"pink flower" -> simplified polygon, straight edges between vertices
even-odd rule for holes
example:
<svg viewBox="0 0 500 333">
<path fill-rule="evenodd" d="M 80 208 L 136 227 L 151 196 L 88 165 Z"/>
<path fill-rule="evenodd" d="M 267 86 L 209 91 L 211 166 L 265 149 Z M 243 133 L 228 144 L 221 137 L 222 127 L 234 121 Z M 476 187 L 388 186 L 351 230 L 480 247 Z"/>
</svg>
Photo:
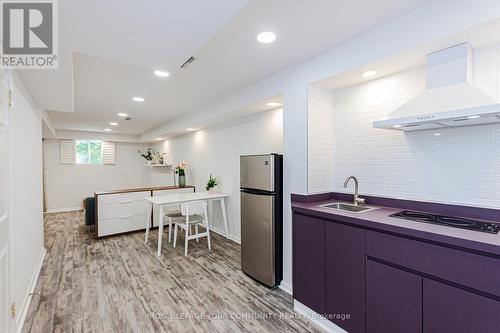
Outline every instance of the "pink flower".
<svg viewBox="0 0 500 333">
<path fill-rule="evenodd" d="M 186 169 L 187 165 L 187 162 L 186 161 L 182 161 L 182 162 L 177 163 L 175 167 L 177 169 L 183 170 Z"/>
</svg>

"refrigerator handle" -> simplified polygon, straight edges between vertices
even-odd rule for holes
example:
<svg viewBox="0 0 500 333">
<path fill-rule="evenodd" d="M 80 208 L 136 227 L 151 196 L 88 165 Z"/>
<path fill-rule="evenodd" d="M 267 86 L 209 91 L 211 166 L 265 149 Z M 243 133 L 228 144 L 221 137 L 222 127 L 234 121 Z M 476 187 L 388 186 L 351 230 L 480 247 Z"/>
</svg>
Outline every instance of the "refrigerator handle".
<svg viewBox="0 0 500 333">
<path fill-rule="evenodd" d="M 276 195 L 276 192 L 273 192 L 261 190 L 251 189 L 242 188 L 241 187 L 240 192 L 250 194 L 265 196 L 272 196 Z"/>
</svg>

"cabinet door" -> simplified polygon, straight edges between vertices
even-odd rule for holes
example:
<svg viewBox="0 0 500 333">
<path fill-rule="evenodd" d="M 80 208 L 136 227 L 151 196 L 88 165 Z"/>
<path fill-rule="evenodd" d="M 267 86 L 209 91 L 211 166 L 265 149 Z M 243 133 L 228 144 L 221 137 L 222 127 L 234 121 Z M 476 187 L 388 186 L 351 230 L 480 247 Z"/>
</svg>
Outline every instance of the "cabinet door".
<svg viewBox="0 0 500 333">
<path fill-rule="evenodd" d="M 365 332 L 365 244 L 364 230 L 340 224 L 325 222 L 325 233 L 326 253 L 325 257 L 326 265 L 326 290 L 325 303 L 326 313 L 331 321 L 342 328 L 351 333 Z M 346 320 L 344 316 L 337 315 L 349 315 L 349 319 Z"/>
<path fill-rule="evenodd" d="M 366 333 L 378 333 L 382 332 L 393 333 L 422 333 L 422 277 L 396 268 L 373 261 L 368 259 L 366 265 Z"/>
<path fill-rule="evenodd" d="M 306 306 L 318 313 L 323 314 L 325 309 L 325 250 L 324 227 L 324 221 L 314 218 L 298 214 L 294 214 L 293 225 L 293 288 L 294 298 Z"/>
<path fill-rule="evenodd" d="M 500 332 L 500 302 L 447 285 L 424 278 L 423 291 L 423 311 L 424 333 L 440 333 L 444 332 L 463 333 L 483 333 Z"/>
</svg>

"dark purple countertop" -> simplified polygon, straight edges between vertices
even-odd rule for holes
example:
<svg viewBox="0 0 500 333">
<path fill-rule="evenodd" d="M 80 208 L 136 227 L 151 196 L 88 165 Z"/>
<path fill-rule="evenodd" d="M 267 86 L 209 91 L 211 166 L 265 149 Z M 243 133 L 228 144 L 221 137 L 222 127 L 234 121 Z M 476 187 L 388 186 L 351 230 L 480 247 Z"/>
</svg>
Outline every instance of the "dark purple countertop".
<svg viewBox="0 0 500 333">
<path fill-rule="evenodd" d="M 388 216 L 404 209 L 409 209 L 427 212 L 442 213 L 448 210 L 462 212 L 456 217 L 464 217 L 480 219 L 485 215 L 489 221 L 500 222 L 500 210 L 476 208 L 471 207 L 468 212 L 467 207 L 448 205 L 437 204 L 417 202 L 419 209 L 415 209 L 415 202 L 392 199 L 368 197 L 367 206 L 376 207 L 377 209 L 360 213 L 350 213 L 322 207 L 319 206 L 332 202 L 346 201 L 349 197 L 344 194 L 337 194 L 333 193 L 316 196 L 310 196 L 292 195 L 292 211 L 333 220 L 364 228 L 395 234 L 450 246 L 500 257 L 500 234 L 492 234 L 414 221 L 395 218 Z M 392 207 L 374 204 L 378 202 L 390 203 Z"/>
</svg>

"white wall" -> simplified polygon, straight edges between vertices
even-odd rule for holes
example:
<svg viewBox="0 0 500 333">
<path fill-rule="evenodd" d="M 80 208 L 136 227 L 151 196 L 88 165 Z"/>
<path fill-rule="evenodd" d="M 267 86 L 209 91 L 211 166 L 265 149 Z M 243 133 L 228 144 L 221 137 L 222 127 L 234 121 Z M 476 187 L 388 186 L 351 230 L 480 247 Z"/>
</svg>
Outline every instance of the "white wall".
<svg viewBox="0 0 500 333">
<path fill-rule="evenodd" d="M 116 155 L 116 165 L 62 165 L 59 161 L 59 140 L 46 139 L 43 143 L 44 176 L 46 211 L 55 211 L 81 208 L 83 198 L 93 195 L 95 191 L 117 189 L 143 186 L 147 184 L 149 169 L 145 167 L 145 161 L 138 153 L 139 149 L 144 150 L 144 145 L 132 143 L 115 143 Z M 156 185 L 168 185 L 168 182 L 159 181 Z"/>
<path fill-rule="evenodd" d="M 16 323 L 16 330 L 22 325 L 25 313 L 28 307 L 30 298 L 28 294 L 33 290 L 44 253 L 43 240 L 42 186 L 42 123 L 40 115 L 33 108 L 28 95 L 23 95 L 23 88 L 15 86 L 14 105 L 10 111 L 9 137 L 10 147 L 11 175 L 12 196 L 10 202 L 10 212 L 12 233 L 13 265 L 14 300 L 17 308 Z"/>
<path fill-rule="evenodd" d="M 217 127 L 195 132 L 186 136 L 167 141 L 154 148 L 160 151 L 161 147 L 167 154 L 167 159 L 176 162 L 184 160 L 188 162 L 187 183 L 195 185 L 197 191 L 205 191 L 205 186 L 210 174 L 219 179 L 220 183 L 218 190 L 230 194 L 227 204 L 230 237 L 234 240 L 240 242 L 240 205 L 239 176 L 240 172 L 239 163 L 239 155 L 275 152 L 282 153 L 282 110 L 275 110 L 258 114 L 241 120 L 235 123 L 227 124 Z M 220 231 L 224 230 L 220 214 L 220 209 L 218 205 L 213 210 L 212 220 L 215 229 Z M 163 173 L 155 173 L 150 182 L 157 183 L 159 177 L 164 177 Z"/>
<path fill-rule="evenodd" d="M 365 83 L 333 92 L 333 107 L 332 112 L 334 117 L 333 134 L 333 190 L 343 191 L 342 185 L 346 176 L 355 175 L 360 180 L 360 193 L 408 199 L 491 207 L 500 207 L 500 125 L 493 125 L 430 130 L 405 133 L 400 131 L 376 129 L 372 128 L 372 122 L 386 116 L 397 107 L 425 89 L 425 68 L 419 67 Z M 476 50 L 475 67 L 475 83 L 494 98 L 500 98 L 500 66 L 499 47 Z"/>
</svg>

